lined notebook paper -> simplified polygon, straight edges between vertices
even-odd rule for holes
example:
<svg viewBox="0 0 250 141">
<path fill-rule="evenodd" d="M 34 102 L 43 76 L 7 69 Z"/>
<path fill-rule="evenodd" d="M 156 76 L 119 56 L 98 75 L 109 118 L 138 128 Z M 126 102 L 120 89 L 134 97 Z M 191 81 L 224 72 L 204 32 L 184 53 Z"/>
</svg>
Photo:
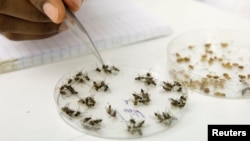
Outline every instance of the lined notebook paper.
<svg viewBox="0 0 250 141">
<path fill-rule="evenodd" d="M 143 9 L 133 4 L 133 0 L 85 0 L 81 10 L 76 13 L 77 16 L 85 26 L 95 42 L 97 47 L 100 51 L 117 47 L 128 44 L 159 37 L 171 34 L 171 28 Z M 3 73 L 45 64 L 72 58 L 91 53 L 88 47 L 90 43 L 87 38 L 83 42 L 73 35 L 71 31 L 69 30 L 47 39 L 32 41 L 19 41 L 17 42 L 8 40 L 4 37 L 0 35 L 0 73 Z"/>
</svg>

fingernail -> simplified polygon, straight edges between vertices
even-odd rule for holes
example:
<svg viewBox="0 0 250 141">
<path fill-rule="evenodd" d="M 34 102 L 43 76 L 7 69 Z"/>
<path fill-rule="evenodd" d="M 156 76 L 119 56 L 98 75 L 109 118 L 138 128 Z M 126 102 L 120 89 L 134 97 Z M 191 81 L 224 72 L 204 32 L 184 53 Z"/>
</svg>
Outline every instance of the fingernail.
<svg viewBox="0 0 250 141">
<path fill-rule="evenodd" d="M 77 5 L 79 8 L 82 4 L 82 0 L 73 0 L 73 3 Z"/>
<path fill-rule="evenodd" d="M 59 26 L 59 30 L 58 28 L 59 32 L 64 31 L 68 29 L 67 25 L 64 23 L 63 23 Z"/>
<path fill-rule="evenodd" d="M 53 22 L 57 23 L 58 15 L 58 9 L 52 4 L 48 2 L 47 2 L 43 5 L 43 9 L 45 13 Z"/>
</svg>

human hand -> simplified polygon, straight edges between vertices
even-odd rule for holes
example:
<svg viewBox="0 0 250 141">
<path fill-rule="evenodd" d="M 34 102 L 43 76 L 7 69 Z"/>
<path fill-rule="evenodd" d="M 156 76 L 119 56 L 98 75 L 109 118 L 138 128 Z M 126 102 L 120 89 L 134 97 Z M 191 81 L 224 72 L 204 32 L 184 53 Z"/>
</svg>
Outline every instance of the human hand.
<svg viewBox="0 0 250 141">
<path fill-rule="evenodd" d="M 65 17 L 66 12 L 65 11 L 64 3 L 73 11 L 77 11 L 80 7 L 83 1 L 84 0 L 0 0 L 0 33 L 6 37 L 11 40 L 30 40 L 41 39 L 45 38 L 50 37 L 59 33 L 67 28 L 63 21 Z"/>
</svg>

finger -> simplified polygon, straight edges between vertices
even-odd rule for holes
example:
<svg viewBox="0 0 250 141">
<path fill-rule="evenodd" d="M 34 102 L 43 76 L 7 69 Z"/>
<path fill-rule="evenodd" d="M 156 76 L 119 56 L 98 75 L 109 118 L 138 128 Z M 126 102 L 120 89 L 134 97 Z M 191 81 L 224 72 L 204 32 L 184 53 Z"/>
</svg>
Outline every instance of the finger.
<svg viewBox="0 0 250 141">
<path fill-rule="evenodd" d="M 73 11 L 74 11 L 74 12 L 79 10 L 83 2 L 83 0 L 63 0 L 66 5 Z"/>
<path fill-rule="evenodd" d="M 65 9 L 64 4 L 62 0 L 29 0 L 31 3 L 41 11 L 47 15 L 54 23 L 59 23 L 63 22 L 63 21 L 65 17 Z"/>
<path fill-rule="evenodd" d="M 79 10 L 80 7 L 83 1 L 84 0 L 29 0 L 31 3 L 41 11 L 47 15 L 52 21 L 56 23 L 60 23 L 64 20 L 66 12 L 65 13 L 65 9 L 64 2 L 72 11 L 76 11 Z"/>
<path fill-rule="evenodd" d="M 5 15 L 0 14 L 0 32 L 7 32 L 23 34 L 37 34 L 35 35 L 44 34 L 50 34 L 62 31 L 67 29 L 66 25 L 64 23 L 62 24 L 56 24 L 52 22 L 33 22 L 20 19 Z"/>
<path fill-rule="evenodd" d="M 29 20 L 27 21 L 45 22 L 51 22 L 51 21 L 45 14 L 35 7 L 27 0 L 0 0 L 0 13 L 8 15 L 22 19 Z"/>
<path fill-rule="evenodd" d="M 10 40 L 16 41 L 31 40 L 36 40 L 48 38 L 57 34 L 59 33 L 48 34 L 38 35 L 23 34 L 13 33 L 2 33 L 4 36 Z"/>
</svg>

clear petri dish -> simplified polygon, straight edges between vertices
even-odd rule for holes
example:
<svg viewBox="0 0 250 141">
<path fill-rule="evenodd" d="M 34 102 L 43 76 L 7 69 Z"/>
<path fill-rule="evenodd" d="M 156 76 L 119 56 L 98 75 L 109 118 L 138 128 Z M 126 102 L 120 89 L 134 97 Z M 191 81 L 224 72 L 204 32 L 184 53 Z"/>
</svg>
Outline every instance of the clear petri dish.
<svg viewBox="0 0 250 141">
<path fill-rule="evenodd" d="M 224 29 L 205 29 L 203 30 L 199 30 L 187 32 L 177 36 L 168 44 L 167 49 L 167 58 L 168 68 L 170 73 L 174 80 L 182 82 L 186 87 L 190 89 L 198 92 L 201 94 L 223 98 L 250 98 L 250 42 L 249 40 L 250 34 L 241 32 L 228 30 Z"/>
<path fill-rule="evenodd" d="M 181 117 L 186 106 L 186 103 L 188 98 L 187 91 L 181 83 L 169 79 L 164 75 L 150 70 L 126 67 L 114 67 L 110 65 L 103 67 L 96 67 L 92 66 L 75 68 L 68 72 L 60 78 L 55 87 L 54 95 L 60 116 L 68 125 L 81 132 L 94 136 L 104 138 L 121 139 L 138 138 L 156 134 L 172 127 Z"/>
</svg>

